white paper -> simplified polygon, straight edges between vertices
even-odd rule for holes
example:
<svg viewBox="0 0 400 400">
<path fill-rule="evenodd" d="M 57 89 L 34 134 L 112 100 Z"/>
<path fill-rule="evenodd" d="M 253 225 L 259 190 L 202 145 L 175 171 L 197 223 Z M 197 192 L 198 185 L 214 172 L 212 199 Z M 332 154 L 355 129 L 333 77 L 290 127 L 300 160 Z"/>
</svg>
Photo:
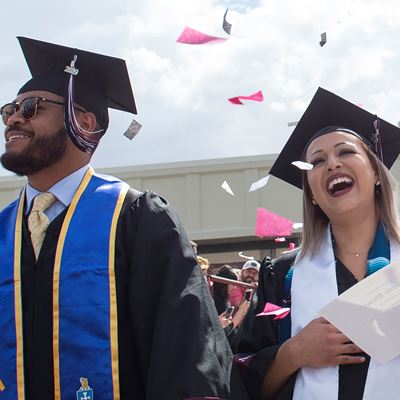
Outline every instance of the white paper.
<svg viewBox="0 0 400 400">
<path fill-rule="evenodd" d="M 303 223 L 294 223 L 293 225 L 293 229 L 299 229 L 303 228 Z"/>
<path fill-rule="evenodd" d="M 400 354 L 400 265 L 389 265 L 364 279 L 324 307 L 319 313 L 341 331 L 368 354 L 380 363 L 385 363 L 393 359 Z"/>
<path fill-rule="evenodd" d="M 288 254 L 286 253 L 294 252 L 294 251 L 299 249 L 299 247 L 295 247 L 297 248 L 293 248 L 292 250 L 286 250 L 281 252 L 281 254 Z"/>
<path fill-rule="evenodd" d="M 228 193 L 233 196 L 234 196 L 234 194 L 229 185 L 226 181 L 224 181 L 221 186 L 221 188 L 225 190 Z"/>
<path fill-rule="evenodd" d="M 311 170 L 313 169 L 313 165 L 302 161 L 295 161 L 291 163 L 291 164 L 302 170 Z"/>
<path fill-rule="evenodd" d="M 263 187 L 267 184 L 269 179 L 269 175 L 268 175 L 251 184 L 251 186 L 249 190 L 249 192 L 255 191 Z"/>
<path fill-rule="evenodd" d="M 241 257 L 249 260 L 254 260 L 254 257 L 252 256 L 248 256 L 244 255 L 242 251 L 241 251 L 237 254 Z"/>
</svg>

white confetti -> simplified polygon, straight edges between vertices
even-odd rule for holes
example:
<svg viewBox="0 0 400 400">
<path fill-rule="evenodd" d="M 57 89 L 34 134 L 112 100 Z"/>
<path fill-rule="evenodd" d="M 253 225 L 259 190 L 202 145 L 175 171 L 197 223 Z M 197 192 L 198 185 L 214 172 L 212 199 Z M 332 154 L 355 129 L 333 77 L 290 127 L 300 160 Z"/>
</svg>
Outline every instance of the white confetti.
<svg viewBox="0 0 400 400">
<path fill-rule="evenodd" d="M 263 187 L 267 184 L 269 179 L 269 175 L 268 175 L 251 184 L 251 186 L 249 190 L 249 192 L 255 191 Z"/>
<path fill-rule="evenodd" d="M 221 186 L 221 188 L 225 190 L 228 193 L 233 196 L 235 196 L 232 190 L 229 185 L 226 181 L 224 181 Z"/>
<path fill-rule="evenodd" d="M 241 251 L 237 254 L 241 257 L 249 260 L 254 260 L 254 257 L 252 256 L 248 256 L 244 255 L 242 251 Z"/>
<path fill-rule="evenodd" d="M 311 170 L 313 169 L 313 165 L 302 161 L 295 161 L 291 163 L 291 164 L 302 170 Z"/>
</svg>

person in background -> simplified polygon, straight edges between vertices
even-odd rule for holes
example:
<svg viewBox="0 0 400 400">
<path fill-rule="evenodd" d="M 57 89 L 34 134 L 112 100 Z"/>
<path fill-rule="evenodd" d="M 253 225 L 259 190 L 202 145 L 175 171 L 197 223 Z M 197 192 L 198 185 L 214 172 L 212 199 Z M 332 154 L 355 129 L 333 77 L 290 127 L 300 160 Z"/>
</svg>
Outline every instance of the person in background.
<svg viewBox="0 0 400 400">
<path fill-rule="evenodd" d="M 383 399 L 397 398 L 400 390 L 400 356 L 382 365 L 370 357 L 337 328 L 319 315 L 319 310 L 346 290 L 389 264 L 400 264 L 400 228 L 396 184 L 388 169 L 392 166 L 400 151 L 400 129 L 335 95 L 321 88 L 317 92 L 270 171 L 271 174 L 303 190 L 303 237 L 300 251 L 289 253 L 272 262 L 264 262 L 261 268 L 256 304 L 247 315 L 235 339 L 234 350 L 238 353 L 247 353 L 248 357 L 241 356 L 247 388 L 253 399 L 299 400 L 310 399 L 340 400 Z M 282 319 L 258 316 L 267 302 L 283 307 L 291 307 L 290 315 Z M 308 163 L 307 170 L 298 170 L 292 164 L 295 160 Z"/>
<path fill-rule="evenodd" d="M 19 41 L 32 75 L 19 91 L 16 98 L 0 108 L 5 128 L 6 149 L 0 160 L 5 168 L 27 178 L 28 182 L 18 198 L 0 213 L 0 397 L 5 400 L 62 399 L 145 399 L 149 400 L 203 398 L 235 399 L 234 390 L 230 390 L 231 352 L 207 287 L 184 229 L 175 212 L 166 200 L 151 192 L 140 193 L 116 178 L 96 174 L 90 165 L 91 158 L 108 126 L 108 107 L 136 114 L 136 108 L 126 66 L 124 60 L 21 37 Z M 232 384 L 241 384 L 236 378 Z"/>
<path fill-rule="evenodd" d="M 258 279 L 260 267 L 260 263 L 254 260 L 249 260 L 244 263 L 240 275 L 240 281 L 251 284 L 258 284 Z M 235 286 L 230 293 L 229 300 L 231 305 L 238 308 L 244 299 L 246 288 L 241 286 Z"/>
<path fill-rule="evenodd" d="M 213 293 L 214 302 L 218 315 L 221 315 L 231 305 L 229 301 L 230 294 L 234 288 L 234 285 L 217 282 L 214 282 L 212 287 Z M 223 265 L 219 270 L 216 275 L 216 276 L 233 280 L 237 281 L 238 278 L 232 267 L 228 265 Z"/>
<path fill-rule="evenodd" d="M 208 274 L 209 262 L 207 258 L 197 255 L 197 260 L 202 272 L 205 277 L 207 277 Z"/>
</svg>

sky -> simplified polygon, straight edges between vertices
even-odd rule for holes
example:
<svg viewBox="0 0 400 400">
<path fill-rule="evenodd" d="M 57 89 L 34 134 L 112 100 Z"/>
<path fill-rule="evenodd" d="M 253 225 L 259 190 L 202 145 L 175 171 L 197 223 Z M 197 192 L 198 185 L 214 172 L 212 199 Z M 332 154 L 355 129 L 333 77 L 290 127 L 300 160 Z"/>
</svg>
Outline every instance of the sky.
<svg viewBox="0 0 400 400">
<path fill-rule="evenodd" d="M 126 59 L 138 111 L 138 116 L 118 111 L 110 111 L 110 127 L 93 157 L 93 166 L 102 168 L 277 153 L 281 150 L 293 129 L 287 122 L 298 121 L 319 86 L 327 89 L 396 125 L 400 119 L 400 3 L 395 0 L 178 0 L 158 0 L 70 1 L 37 0 L 29 2 L 19 2 L 1 9 L 2 56 L 0 60 L 0 102 L 4 104 L 14 99 L 18 89 L 31 77 L 15 36 L 23 36 Z M 221 43 L 198 45 L 181 44 L 176 41 L 185 26 L 219 37 L 229 37 L 222 29 L 223 14 L 228 6 L 227 20 L 233 25 L 229 39 Z M 227 99 L 234 96 L 251 94 L 261 90 L 264 95 L 264 102 L 247 101 L 244 105 L 232 105 Z M 144 126 L 131 142 L 123 134 L 133 117 Z M 327 43 L 320 48 L 320 34 L 327 32 Z M 4 149 L 4 139 L 0 138 L 0 148 Z M 1 175 L 10 173 L 0 168 Z"/>
</svg>

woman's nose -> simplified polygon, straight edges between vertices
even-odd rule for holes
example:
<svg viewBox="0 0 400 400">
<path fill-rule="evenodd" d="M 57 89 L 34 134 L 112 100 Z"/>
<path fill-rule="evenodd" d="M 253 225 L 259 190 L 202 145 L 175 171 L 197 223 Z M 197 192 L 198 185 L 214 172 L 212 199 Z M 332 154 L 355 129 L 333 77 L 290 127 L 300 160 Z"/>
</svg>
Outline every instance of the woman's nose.
<svg viewBox="0 0 400 400">
<path fill-rule="evenodd" d="M 341 165 L 341 161 L 334 155 L 332 155 L 328 157 L 327 164 L 328 170 L 333 170 L 337 168 L 340 168 L 342 164 Z"/>
</svg>

